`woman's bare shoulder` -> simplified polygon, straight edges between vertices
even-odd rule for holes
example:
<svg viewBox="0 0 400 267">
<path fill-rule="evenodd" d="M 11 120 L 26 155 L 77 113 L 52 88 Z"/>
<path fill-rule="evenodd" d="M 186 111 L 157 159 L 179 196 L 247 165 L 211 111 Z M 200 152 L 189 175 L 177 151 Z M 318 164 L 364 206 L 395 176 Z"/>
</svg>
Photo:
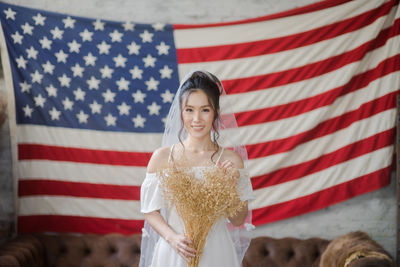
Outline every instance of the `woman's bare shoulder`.
<svg viewBox="0 0 400 267">
<path fill-rule="evenodd" d="M 147 172 L 150 173 L 156 172 L 168 166 L 168 159 L 171 147 L 160 147 L 154 151 L 151 157 L 147 166 Z"/>
</svg>

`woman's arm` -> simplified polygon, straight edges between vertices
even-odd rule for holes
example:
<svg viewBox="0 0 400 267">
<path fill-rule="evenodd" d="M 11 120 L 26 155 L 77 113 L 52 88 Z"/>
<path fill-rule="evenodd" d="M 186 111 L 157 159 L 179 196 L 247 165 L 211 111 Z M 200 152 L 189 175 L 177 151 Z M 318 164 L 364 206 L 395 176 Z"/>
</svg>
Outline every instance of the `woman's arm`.
<svg viewBox="0 0 400 267">
<path fill-rule="evenodd" d="M 181 256 L 188 262 L 190 258 L 195 256 L 196 251 L 189 246 L 193 243 L 183 235 L 177 233 L 169 226 L 161 215 L 159 211 L 154 211 L 152 212 L 144 214 L 145 219 L 159 235 L 167 241 L 178 253 Z"/>
<path fill-rule="evenodd" d="M 177 233 L 172 229 L 161 215 L 159 209 L 148 213 L 144 213 L 145 220 L 151 225 L 153 229 L 173 247 L 177 252 L 181 256 L 187 261 L 189 261 L 191 257 L 195 257 L 195 250 L 189 246 L 193 243 L 182 234 Z M 148 164 L 147 169 L 147 173 L 153 173 L 158 171 L 168 166 L 168 159 L 170 148 L 164 147 L 156 150 L 153 154 Z"/>
<path fill-rule="evenodd" d="M 235 226 L 239 226 L 243 224 L 244 223 L 248 213 L 248 203 L 246 200 L 245 203 L 243 207 L 240 210 L 235 216 L 229 217 L 230 222 Z"/>
<path fill-rule="evenodd" d="M 242 158 L 235 152 L 228 150 L 225 156 L 225 151 L 224 153 L 224 160 L 218 165 L 222 168 L 228 170 L 231 168 L 236 168 L 235 172 L 237 176 L 238 180 L 240 176 L 239 170 L 236 169 L 241 169 L 245 166 L 244 165 Z M 244 205 L 234 216 L 230 217 L 229 218 L 230 222 L 235 226 L 239 226 L 243 224 L 244 223 L 248 213 L 248 201 L 245 201 Z M 240 205 L 240 201 L 238 198 L 237 205 Z"/>
</svg>

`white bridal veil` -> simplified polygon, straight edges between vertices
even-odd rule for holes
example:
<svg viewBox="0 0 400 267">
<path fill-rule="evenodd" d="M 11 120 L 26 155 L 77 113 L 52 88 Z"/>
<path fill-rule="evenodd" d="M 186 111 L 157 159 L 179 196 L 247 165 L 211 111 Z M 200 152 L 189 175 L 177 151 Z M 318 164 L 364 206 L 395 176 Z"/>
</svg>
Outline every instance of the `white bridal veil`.
<svg viewBox="0 0 400 267">
<path fill-rule="evenodd" d="M 201 72 L 208 76 L 213 81 L 217 84 L 220 90 L 220 95 L 223 97 L 226 93 L 221 83 L 215 75 L 203 70 L 193 70 L 185 75 L 185 76 L 181 81 L 179 88 L 176 93 L 168 114 L 165 125 L 166 125 L 161 146 L 170 146 L 179 142 L 179 135 L 182 127 L 181 114 L 179 99 L 184 83 L 196 72 Z M 234 144 L 222 133 L 224 129 L 233 129 L 238 127 L 234 113 L 229 110 L 225 110 L 229 108 L 222 110 L 217 123 L 217 129 L 221 134 L 218 139 L 218 143 L 229 149 L 232 149 L 240 155 L 245 163 L 248 159 L 246 150 L 244 146 L 240 144 Z M 251 223 L 251 211 L 250 208 L 243 226 L 237 227 L 233 225 L 227 220 L 227 226 L 230 232 L 236 251 L 239 262 L 242 262 L 245 253 L 250 243 L 250 239 L 248 231 L 254 227 Z M 140 267 L 146 267 L 150 266 L 152 259 L 155 245 L 160 237 L 156 231 L 145 221 L 144 227 L 142 230 L 142 241 L 141 248 Z M 187 135 L 186 131 L 183 127 L 181 134 L 181 140 L 185 139 Z M 161 208 L 161 213 L 164 218 L 165 211 Z"/>
</svg>

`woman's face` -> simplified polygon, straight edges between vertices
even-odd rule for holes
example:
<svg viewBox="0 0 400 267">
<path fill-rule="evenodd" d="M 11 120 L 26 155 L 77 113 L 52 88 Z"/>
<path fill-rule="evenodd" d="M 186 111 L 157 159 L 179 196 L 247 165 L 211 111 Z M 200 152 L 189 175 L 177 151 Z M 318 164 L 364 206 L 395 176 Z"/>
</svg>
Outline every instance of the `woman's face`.
<svg viewBox="0 0 400 267">
<path fill-rule="evenodd" d="M 183 99 L 182 117 L 184 126 L 186 130 L 191 137 L 198 138 L 209 137 L 211 129 L 213 124 L 214 116 L 214 111 L 208 100 L 207 96 L 202 90 L 198 90 L 189 94 L 186 99 Z"/>
</svg>

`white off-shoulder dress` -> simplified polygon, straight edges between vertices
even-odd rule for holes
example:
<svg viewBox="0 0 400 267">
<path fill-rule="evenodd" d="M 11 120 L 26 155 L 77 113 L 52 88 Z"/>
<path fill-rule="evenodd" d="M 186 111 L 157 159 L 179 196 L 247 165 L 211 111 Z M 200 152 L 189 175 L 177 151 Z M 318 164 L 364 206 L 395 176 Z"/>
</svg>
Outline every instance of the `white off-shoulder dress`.
<svg viewBox="0 0 400 267">
<path fill-rule="evenodd" d="M 223 266 L 236 267 L 242 266 L 237 256 L 230 232 L 229 232 L 226 219 L 221 219 L 215 223 L 208 234 L 204 249 L 199 263 L 199 267 L 219 267 Z M 178 214 L 175 207 L 168 206 L 164 201 L 162 190 L 159 185 L 159 179 L 156 173 L 147 173 L 141 188 L 141 213 L 148 213 L 157 210 L 163 210 L 162 214 L 165 220 L 175 232 L 184 234 L 184 225 L 182 220 Z M 186 262 L 163 238 L 159 238 L 154 248 L 153 257 L 149 266 L 154 267 L 163 267 L 167 266 L 182 267 L 187 267 Z M 253 192 L 248 171 L 244 169 L 240 169 L 240 176 L 238 186 L 239 196 L 242 201 L 253 199 Z M 202 178 L 202 169 L 207 168 L 216 168 L 216 166 L 201 166 L 197 167 L 192 167 L 197 178 Z"/>
</svg>

